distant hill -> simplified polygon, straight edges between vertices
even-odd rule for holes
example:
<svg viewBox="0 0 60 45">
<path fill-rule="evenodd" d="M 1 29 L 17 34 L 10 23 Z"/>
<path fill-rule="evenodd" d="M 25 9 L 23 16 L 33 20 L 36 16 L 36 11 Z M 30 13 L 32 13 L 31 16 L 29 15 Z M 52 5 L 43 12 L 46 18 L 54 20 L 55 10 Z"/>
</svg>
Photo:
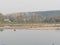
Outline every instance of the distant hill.
<svg viewBox="0 0 60 45">
<path fill-rule="evenodd" d="M 54 10 L 50 11 L 41 11 L 29 12 L 22 12 L 14 13 L 6 15 L 6 17 L 12 21 L 17 22 L 25 22 L 23 21 L 28 22 L 60 22 L 60 10 Z"/>
<path fill-rule="evenodd" d="M 19 14 L 31 15 L 34 13 L 35 14 L 37 14 L 45 16 L 51 15 L 51 16 L 55 15 L 53 16 L 58 15 L 60 15 L 60 10 L 54 10 L 50 11 L 41 11 L 29 12 L 21 12 L 8 14 L 6 15 L 21 15 Z"/>
<path fill-rule="evenodd" d="M 60 10 L 53 10 L 51 11 L 43 11 L 31 12 L 33 13 L 43 15 L 45 16 L 49 15 L 54 16 L 52 15 L 56 16 L 54 15 L 60 15 Z"/>
</svg>

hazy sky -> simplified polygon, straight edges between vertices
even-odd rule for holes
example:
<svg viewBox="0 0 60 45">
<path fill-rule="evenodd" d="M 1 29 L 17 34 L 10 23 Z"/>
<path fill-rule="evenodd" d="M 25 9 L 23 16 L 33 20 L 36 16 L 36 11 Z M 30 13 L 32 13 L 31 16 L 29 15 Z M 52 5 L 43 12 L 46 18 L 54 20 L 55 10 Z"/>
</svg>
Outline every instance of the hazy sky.
<svg viewBox="0 0 60 45">
<path fill-rule="evenodd" d="M 42 11 L 45 10 L 43 11 L 48 10 L 60 10 L 60 0 L 0 0 L 0 12 L 4 13 L 8 13 L 21 12 L 34 11 Z"/>
</svg>

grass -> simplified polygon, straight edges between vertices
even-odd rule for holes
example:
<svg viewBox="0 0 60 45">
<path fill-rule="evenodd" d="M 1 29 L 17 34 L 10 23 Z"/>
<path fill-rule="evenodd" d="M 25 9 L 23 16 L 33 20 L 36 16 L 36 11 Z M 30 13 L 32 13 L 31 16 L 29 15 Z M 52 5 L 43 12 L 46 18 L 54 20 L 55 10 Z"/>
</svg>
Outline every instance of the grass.
<svg viewBox="0 0 60 45">
<path fill-rule="evenodd" d="M 23 22 L 19 23 L 15 22 L 4 22 L 0 21 L 0 24 L 60 24 L 60 22 Z"/>
</svg>

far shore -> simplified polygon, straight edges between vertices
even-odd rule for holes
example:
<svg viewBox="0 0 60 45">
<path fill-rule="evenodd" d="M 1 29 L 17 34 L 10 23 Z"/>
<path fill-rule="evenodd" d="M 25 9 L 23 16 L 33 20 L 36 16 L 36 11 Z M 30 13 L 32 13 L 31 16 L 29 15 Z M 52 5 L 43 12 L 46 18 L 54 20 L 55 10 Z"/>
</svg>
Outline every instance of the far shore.
<svg viewBox="0 0 60 45">
<path fill-rule="evenodd" d="M 10 24 L 1 24 L 0 27 L 0 29 L 24 29 L 29 30 L 27 29 L 32 30 L 60 30 L 60 24 L 12 24 L 14 25 Z"/>
</svg>

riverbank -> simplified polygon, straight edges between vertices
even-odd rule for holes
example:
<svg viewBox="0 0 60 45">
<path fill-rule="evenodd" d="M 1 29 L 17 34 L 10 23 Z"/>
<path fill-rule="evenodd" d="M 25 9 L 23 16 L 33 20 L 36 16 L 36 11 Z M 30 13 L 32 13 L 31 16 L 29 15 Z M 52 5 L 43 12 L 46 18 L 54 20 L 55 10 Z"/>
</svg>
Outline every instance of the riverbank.
<svg viewBox="0 0 60 45">
<path fill-rule="evenodd" d="M 37 30 L 60 30 L 60 24 L 12 24 L 14 25 L 10 24 L 1 24 L 0 27 L 0 29 L 24 29 Z"/>
</svg>

